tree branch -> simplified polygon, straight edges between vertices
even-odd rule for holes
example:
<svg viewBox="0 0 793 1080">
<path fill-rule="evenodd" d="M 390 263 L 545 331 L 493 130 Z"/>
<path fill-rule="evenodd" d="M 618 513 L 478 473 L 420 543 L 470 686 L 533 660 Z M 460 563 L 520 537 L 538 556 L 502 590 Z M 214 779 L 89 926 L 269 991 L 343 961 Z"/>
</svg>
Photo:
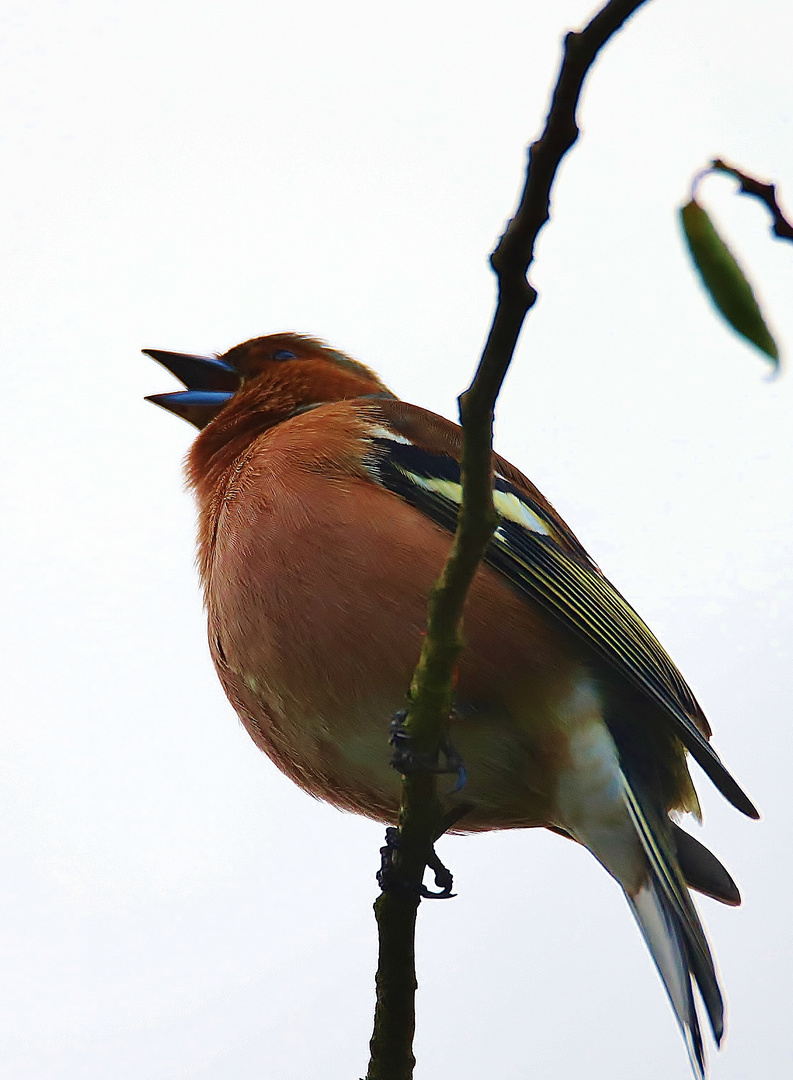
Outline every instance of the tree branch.
<svg viewBox="0 0 793 1080">
<path fill-rule="evenodd" d="M 406 727 L 417 753 L 437 761 L 453 702 L 453 676 L 462 646 L 462 618 L 467 592 L 497 523 L 492 496 L 492 434 L 495 403 L 513 354 L 523 322 L 538 295 L 527 279 L 538 234 L 549 217 L 551 188 L 562 159 L 579 136 L 576 113 L 585 77 L 602 47 L 647 0 L 610 0 L 582 31 L 566 34 L 562 63 L 543 132 L 529 150 L 525 183 L 518 207 L 490 259 L 498 284 L 497 304 L 485 347 L 472 384 L 458 400 L 464 436 L 461 464 L 463 499 L 449 558 L 429 598 L 427 632 L 412 682 Z M 380 945 L 375 1016 L 367 1080 L 410 1080 L 415 1062 L 412 1051 L 415 1014 L 414 928 L 422 878 L 433 844 L 442 828 L 434 773 L 416 772 L 403 776 L 399 848 L 394 858 L 402 887 L 382 894 L 375 903 Z"/>
<path fill-rule="evenodd" d="M 715 159 L 711 164 L 710 170 L 724 173 L 734 176 L 739 182 L 739 192 L 757 198 L 765 205 L 772 217 L 772 233 L 781 239 L 793 241 L 793 226 L 783 214 L 776 197 L 776 186 L 772 183 L 764 183 L 719 159 Z"/>
</svg>

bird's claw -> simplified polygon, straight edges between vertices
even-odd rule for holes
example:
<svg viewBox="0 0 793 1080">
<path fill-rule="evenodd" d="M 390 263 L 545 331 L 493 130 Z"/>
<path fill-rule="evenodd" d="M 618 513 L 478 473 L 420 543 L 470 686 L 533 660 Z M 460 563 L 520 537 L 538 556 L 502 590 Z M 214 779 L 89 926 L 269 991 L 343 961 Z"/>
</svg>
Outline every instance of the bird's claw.
<svg viewBox="0 0 793 1080">
<path fill-rule="evenodd" d="M 454 794 L 462 790 L 467 781 L 467 773 L 461 756 L 449 738 L 445 736 L 440 748 L 445 764 L 440 764 L 434 755 L 417 752 L 412 745 L 412 738 L 405 727 L 407 711 L 403 709 L 396 713 L 390 723 L 389 743 L 394 748 L 390 764 L 397 771 L 405 775 L 411 772 L 429 772 L 441 774 L 454 774 L 457 778 L 456 783 L 449 794 Z"/>
<path fill-rule="evenodd" d="M 422 885 L 422 895 L 426 898 L 444 899 L 453 897 L 456 895 L 451 891 L 453 887 L 453 875 L 445 866 L 438 857 L 433 847 L 430 858 L 428 859 L 427 866 L 434 871 L 435 879 L 435 884 L 439 887 L 440 891 L 436 892 L 432 892 Z"/>
<path fill-rule="evenodd" d="M 457 895 L 452 892 L 453 876 L 440 860 L 433 848 L 426 864 L 434 872 L 436 885 L 440 891 L 432 891 L 422 884 L 410 883 L 403 877 L 395 863 L 394 856 L 400 846 L 400 836 L 398 828 L 390 826 L 386 828 L 385 845 L 380 849 L 381 865 L 377 875 L 378 884 L 383 892 L 410 892 L 424 899 L 448 899 Z"/>
</svg>

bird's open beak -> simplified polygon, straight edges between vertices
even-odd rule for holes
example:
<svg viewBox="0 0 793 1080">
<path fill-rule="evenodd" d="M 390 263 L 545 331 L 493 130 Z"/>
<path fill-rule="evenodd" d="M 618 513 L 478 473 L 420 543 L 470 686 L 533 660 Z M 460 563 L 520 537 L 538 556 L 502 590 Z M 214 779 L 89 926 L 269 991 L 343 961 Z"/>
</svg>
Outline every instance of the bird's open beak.
<svg viewBox="0 0 793 1080">
<path fill-rule="evenodd" d="M 240 377 L 231 365 L 215 357 L 170 352 L 145 348 L 142 352 L 160 363 L 183 383 L 187 389 L 183 391 L 149 396 L 146 399 L 183 418 L 199 429 L 205 428 L 240 386 Z"/>
</svg>

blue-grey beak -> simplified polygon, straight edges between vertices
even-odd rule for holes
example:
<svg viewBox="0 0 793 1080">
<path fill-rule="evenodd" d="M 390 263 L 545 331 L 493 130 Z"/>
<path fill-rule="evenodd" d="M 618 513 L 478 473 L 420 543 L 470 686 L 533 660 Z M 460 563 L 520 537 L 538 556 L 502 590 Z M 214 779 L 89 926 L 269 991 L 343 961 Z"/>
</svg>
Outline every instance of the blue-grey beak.
<svg viewBox="0 0 793 1080">
<path fill-rule="evenodd" d="M 148 396 L 146 399 L 183 418 L 199 429 L 205 428 L 239 387 L 240 377 L 231 365 L 215 357 L 176 353 L 144 348 L 143 353 L 158 361 L 188 388 L 184 391 Z"/>
</svg>

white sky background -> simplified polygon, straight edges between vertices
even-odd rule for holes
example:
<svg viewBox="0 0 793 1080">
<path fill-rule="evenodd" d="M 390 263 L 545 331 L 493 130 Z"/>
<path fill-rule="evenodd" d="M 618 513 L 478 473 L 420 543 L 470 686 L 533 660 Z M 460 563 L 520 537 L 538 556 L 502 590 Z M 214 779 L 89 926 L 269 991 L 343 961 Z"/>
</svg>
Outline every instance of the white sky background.
<svg viewBox="0 0 793 1080">
<path fill-rule="evenodd" d="M 527 144 L 543 120 L 564 29 L 582 24 L 592 7 L 582 0 L 367 3 L 5 2 L 0 33 L 2 452 L 2 749 L 0 755 L 0 1074 L 20 1080 L 352 1080 L 365 1074 L 373 1001 L 375 930 L 371 913 L 382 828 L 314 803 L 283 778 L 242 732 L 210 665 L 193 562 L 194 511 L 180 476 L 192 429 L 141 400 L 176 383 L 138 350 L 221 351 L 253 335 L 291 329 L 318 334 L 375 367 L 400 395 L 452 417 L 483 342 L 494 294 L 486 257 L 514 204 Z M 654 627 L 701 699 L 715 729 L 715 745 L 765 814 L 759 826 L 735 813 L 698 774 L 707 823 L 701 835 L 733 871 L 745 895 L 740 911 L 701 902 L 729 999 L 729 1035 L 711 1070 L 717 1080 L 790 1075 L 791 851 L 791 466 L 793 374 L 769 383 L 765 362 L 718 323 L 686 263 L 675 217 L 693 173 L 715 154 L 778 182 L 793 211 L 793 8 L 781 1 L 654 0 L 609 47 L 593 72 L 581 113 L 585 135 L 563 167 L 532 280 L 540 291 L 500 405 L 497 445 L 549 495 L 611 578 Z M 683 1045 L 657 975 L 618 889 L 584 850 L 537 832 L 446 840 L 440 851 L 455 873 L 459 898 L 420 909 L 417 1078 L 676 1080 L 689 1076 Z M 701 192 L 740 251 L 793 364 L 793 247 L 770 241 L 765 211 L 715 178 Z"/>
</svg>

